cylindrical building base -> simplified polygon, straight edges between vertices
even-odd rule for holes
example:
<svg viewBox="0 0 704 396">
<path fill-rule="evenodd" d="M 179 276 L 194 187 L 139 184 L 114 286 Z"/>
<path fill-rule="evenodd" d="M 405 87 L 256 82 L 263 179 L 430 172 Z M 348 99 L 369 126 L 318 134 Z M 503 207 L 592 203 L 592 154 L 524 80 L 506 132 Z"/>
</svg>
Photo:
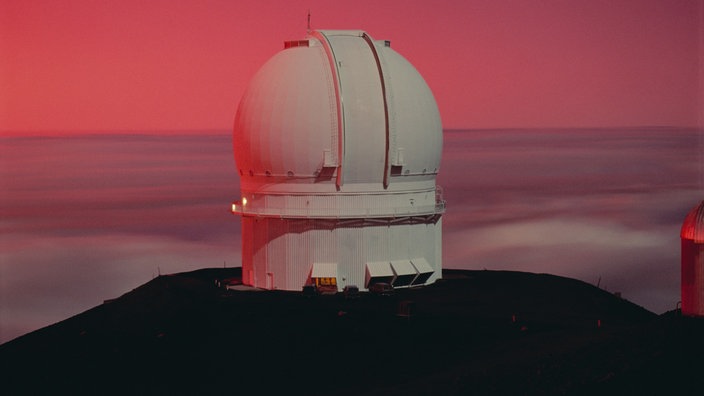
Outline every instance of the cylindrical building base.
<svg viewBox="0 0 704 396">
<path fill-rule="evenodd" d="M 354 285 L 365 291 L 374 282 L 391 283 L 395 288 L 431 283 L 441 277 L 441 237 L 442 221 L 440 215 L 421 217 L 411 217 L 396 219 L 290 219 L 243 216 L 242 240 L 243 254 L 243 283 L 262 288 L 300 291 L 304 285 L 323 281 L 326 286 L 335 285 L 339 291 L 347 285 Z"/>
<path fill-rule="evenodd" d="M 688 239 L 682 239 L 681 262 L 681 288 L 682 314 L 688 316 L 704 316 L 704 244 L 700 244 Z"/>
</svg>

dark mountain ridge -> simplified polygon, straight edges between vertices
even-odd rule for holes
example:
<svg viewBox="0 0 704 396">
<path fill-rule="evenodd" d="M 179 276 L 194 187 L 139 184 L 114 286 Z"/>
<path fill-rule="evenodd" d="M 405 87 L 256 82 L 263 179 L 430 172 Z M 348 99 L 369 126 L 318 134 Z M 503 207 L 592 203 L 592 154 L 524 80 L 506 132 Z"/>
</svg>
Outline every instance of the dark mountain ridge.
<svg viewBox="0 0 704 396">
<path fill-rule="evenodd" d="M 307 296 L 300 292 L 260 291 L 239 285 L 240 268 L 223 268 L 160 276 L 122 296 L 73 317 L 0 345 L 0 369 L 7 394 L 247 394 L 405 394 L 545 394 L 688 393 L 694 390 L 694 380 L 703 367 L 702 320 L 679 317 L 675 312 L 660 316 L 584 282 L 550 275 L 502 271 L 444 270 L 442 280 L 423 288 L 397 289 L 392 297 L 362 293 L 356 298 L 345 298 L 343 294 Z M 231 291 L 223 286 L 229 283 L 237 288 Z"/>
</svg>

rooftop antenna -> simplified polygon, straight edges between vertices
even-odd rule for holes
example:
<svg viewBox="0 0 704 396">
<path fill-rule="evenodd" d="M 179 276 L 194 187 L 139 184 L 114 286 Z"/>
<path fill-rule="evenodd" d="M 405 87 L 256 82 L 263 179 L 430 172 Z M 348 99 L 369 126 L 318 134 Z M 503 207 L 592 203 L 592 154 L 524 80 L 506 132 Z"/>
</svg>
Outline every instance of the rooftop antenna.
<svg viewBox="0 0 704 396">
<path fill-rule="evenodd" d="M 311 30 L 311 14 L 310 9 L 308 9 L 307 18 L 307 34 L 310 34 Z"/>
</svg>

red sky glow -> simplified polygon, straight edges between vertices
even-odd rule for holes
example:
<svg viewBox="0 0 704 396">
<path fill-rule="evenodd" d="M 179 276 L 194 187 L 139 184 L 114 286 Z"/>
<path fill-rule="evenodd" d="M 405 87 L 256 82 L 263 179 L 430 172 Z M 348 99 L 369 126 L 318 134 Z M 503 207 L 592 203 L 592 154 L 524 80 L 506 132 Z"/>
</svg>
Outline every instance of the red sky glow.
<svg viewBox="0 0 704 396">
<path fill-rule="evenodd" d="M 283 41 L 306 36 L 306 12 L 312 11 L 312 28 L 364 29 L 377 39 L 389 39 L 395 49 L 417 67 L 436 95 L 445 128 L 636 126 L 647 125 L 704 126 L 704 0 L 518 1 L 447 0 L 435 2 L 362 0 L 344 3 L 317 0 L 299 1 L 172 1 L 5 0 L 0 3 L 0 129 L 1 133 L 135 131 L 230 130 L 236 107 L 249 79 L 266 60 L 283 48 Z"/>
</svg>

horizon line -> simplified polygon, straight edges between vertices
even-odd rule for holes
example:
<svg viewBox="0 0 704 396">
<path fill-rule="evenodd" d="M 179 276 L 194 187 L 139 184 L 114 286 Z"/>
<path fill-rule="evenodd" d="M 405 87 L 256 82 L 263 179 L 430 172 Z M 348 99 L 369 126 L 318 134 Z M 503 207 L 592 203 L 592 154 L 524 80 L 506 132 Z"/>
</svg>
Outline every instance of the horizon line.
<svg viewBox="0 0 704 396">
<path fill-rule="evenodd" d="M 200 129 L 196 128 L 182 129 L 159 129 L 108 129 L 86 130 L 0 130 L 0 137 L 4 138 L 9 137 L 68 137 L 114 135 L 135 136 L 146 136 L 163 135 L 167 136 L 222 135 L 232 134 L 232 129 L 206 128 Z M 601 126 L 552 126 L 548 127 L 534 126 L 527 127 L 513 126 L 491 127 L 443 127 L 442 130 L 446 132 L 471 131 L 497 131 L 540 130 L 554 131 L 559 130 L 606 130 L 610 129 L 621 130 L 628 129 L 632 130 L 641 129 L 685 129 L 704 130 L 704 126 L 690 125 L 635 125 Z"/>
</svg>

